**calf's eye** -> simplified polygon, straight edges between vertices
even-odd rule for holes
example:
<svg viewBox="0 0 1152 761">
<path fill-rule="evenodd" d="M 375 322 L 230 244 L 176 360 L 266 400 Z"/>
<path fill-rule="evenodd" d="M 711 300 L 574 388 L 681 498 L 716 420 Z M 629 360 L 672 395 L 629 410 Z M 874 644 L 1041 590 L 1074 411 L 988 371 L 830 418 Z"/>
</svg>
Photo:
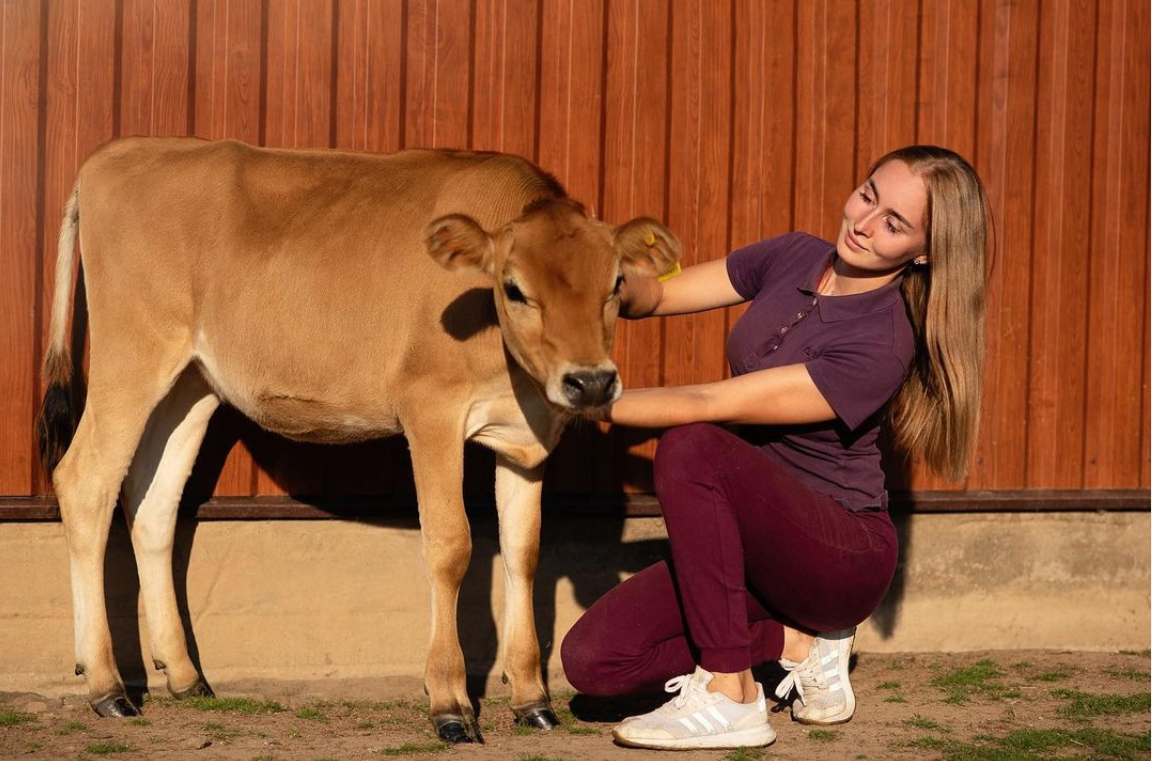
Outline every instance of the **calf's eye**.
<svg viewBox="0 0 1152 761">
<path fill-rule="evenodd" d="M 508 282 L 504 284 L 504 293 L 506 298 L 511 301 L 522 304 L 527 304 L 527 300 L 523 293 L 515 283 Z"/>
<path fill-rule="evenodd" d="M 624 277 L 621 273 L 617 278 L 615 282 L 613 293 L 615 295 L 619 295 L 622 286 L 624 282 Z"/>
</svg>

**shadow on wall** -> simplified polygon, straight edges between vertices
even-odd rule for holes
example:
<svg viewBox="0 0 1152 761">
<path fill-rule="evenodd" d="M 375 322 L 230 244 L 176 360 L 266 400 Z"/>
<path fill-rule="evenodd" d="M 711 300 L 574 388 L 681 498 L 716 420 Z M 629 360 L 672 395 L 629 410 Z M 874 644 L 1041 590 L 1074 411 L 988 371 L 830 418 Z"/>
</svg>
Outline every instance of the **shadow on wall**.
<svg viewBox="0 0 1152 761">
<path fill-rule="evenodd" d="M 350 447 L 293 444 L 264 431 L 229 408 L 223 408 L 215 415 L 187 489 L 184 509 L 177 526 L 173 565 L 179 610 L 192 661 L 200 669 L 199 654 L 187 599 L 187 576 L 198 523 L 187 514 L 213 492 L 230 451 L 240 441 L 264 470 L 289 464 L 293 476 L 280 486 L 286 489 L 303 482 L 322 486 L 343 483 L 349 494 L 368 494 L 383 479 L 403 485 L 393 493 L 414 494 L 405 440 L 397 438 Z M 618 487 L 619 501 L 588 512 L 550 510 L 546 493 L 540 562 L 535 579 L 535 613 L 543 663 L 547 664 L 563 633 L 557 630 L 556 589 L 566 579 L 571 584 L 577 603 L 586 609 L 617 583 L 621 573 L 632 574 L 668 556 L 666 540 L 623 541 L 625 510 L 622 487 Z M 470 446 L 466 453 L 465 489 L 473 535 L 472 561 L 462 587 L 459 606 L 460 638 L 469 672 L 469 693 L 475 698 L 482 697 L 499 658 L 498 624 L 490 601 L 499 545 L 493 493 L 494 456 L 486 450 Z M 139 645 L 138 602 L 139 585 L 131 544 L 123 518 L 118 515 L 112 529 L 106 563 L 108 606 L 116 657 L 133 698 L 139 699 L 146 688 L 148 662 Z M 618 442 L 614 447 L 598 429 L 584 428 L 569 434 L 581 447 L 592 446 L 592 451 L 615 451 L 628 462 L 612 469 L 617 475 L 651 466 L 647 459 L 630 454 Z M 899 564 L 890 589 L 873 618 L 884 638 L 891 636 L 897 621 L 904 588 L 904 563 Z M 412 527 L 415 510 L 411 513 L 372 521 L 374 525 Z M 904 554 L 910 540 L 908 515 L 894 515 Z"/>
</svg>

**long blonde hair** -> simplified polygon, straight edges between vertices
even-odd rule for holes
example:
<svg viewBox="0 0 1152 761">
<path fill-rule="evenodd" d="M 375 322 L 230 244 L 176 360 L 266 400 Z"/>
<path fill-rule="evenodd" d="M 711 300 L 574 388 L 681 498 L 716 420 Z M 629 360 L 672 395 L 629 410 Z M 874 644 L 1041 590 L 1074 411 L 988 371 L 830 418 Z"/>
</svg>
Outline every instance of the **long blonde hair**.
<svg viewBox="0 0 1152 761">
<path fill-rule="evenodd" d="M 896 445 L 906 452 L 922 452 L 930 468 L 954 481 L 964 479 L 978 430 L 985 321 L 985 263 L 988 217 L 984 188 L 974 168 L 956 152 L 934 146 L 909 146 L 884 155 L 873 167 L 870 174 L 889 161 L 898 160 L 923 179 L 927 192 L 926 266 L 910 265 L 904 273 L 902 291 L 916 340 L 916 355 L 906 380 L 889 407 L 889 423 Z"/>
</svg>

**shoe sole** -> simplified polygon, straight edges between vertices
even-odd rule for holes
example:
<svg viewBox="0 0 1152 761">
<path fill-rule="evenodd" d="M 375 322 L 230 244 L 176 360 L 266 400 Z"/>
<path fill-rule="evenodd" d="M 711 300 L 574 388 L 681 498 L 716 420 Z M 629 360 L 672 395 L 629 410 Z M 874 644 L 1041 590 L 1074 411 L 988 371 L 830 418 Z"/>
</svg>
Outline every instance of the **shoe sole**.
<svg viewBox="0 0 1152 761">
<path fill-rule="evenodd" d="M 614 730 L 613 737 L 617 743 L 629 747 L 663 750 L 694 749 L 727 749 L 743 747 L 762 747 L 772 744 L 776 738 L 776 733 L 769 725 L 715 735 L 694 736 L 675 739 L 635 739 L 623 737 Z"/>
</svg>

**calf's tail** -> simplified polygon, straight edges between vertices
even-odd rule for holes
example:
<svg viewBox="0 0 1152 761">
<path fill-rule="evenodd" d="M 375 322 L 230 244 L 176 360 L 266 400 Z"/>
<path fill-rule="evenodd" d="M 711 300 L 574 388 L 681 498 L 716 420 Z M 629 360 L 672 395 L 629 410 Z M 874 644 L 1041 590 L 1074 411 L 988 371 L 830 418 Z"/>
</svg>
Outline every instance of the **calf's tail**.
<svg viewBox="0 0 1152 761">
<path fill-rule="evenodd" d="M 58 258 L 49 334 L 49 342 L 42 366 L 41 375 L 46 391 L 37 422 L 37 437 L 41 462 L 47 474 L 51 475 L 67 450 L 75 432 L 76 420 L 76 369 L 73 364 L 67 330 L 79 220 L 78 185 L 73 190 L 65 206 L 59 237 Z"/>
</svg>

